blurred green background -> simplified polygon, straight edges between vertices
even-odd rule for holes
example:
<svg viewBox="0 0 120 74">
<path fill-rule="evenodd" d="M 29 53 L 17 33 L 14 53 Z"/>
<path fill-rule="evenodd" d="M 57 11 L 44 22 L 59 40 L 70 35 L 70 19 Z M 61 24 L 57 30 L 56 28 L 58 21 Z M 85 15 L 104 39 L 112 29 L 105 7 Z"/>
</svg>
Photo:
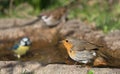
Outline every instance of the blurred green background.
<svg viewBox="0 0 120 74">
<path fill-rule="evenodd" d="M 84 22 L 90 24 L 96 25 L 99 28 L 97 29 L 101 29 L 105 32 L 109 32 L 111 30 L 120 29 L 120 0 L 75 0 L 73 1 L 78 1 L 81 3 L 78 6 L 70 11 L 68 17 L 69 19 L 73 19 L 75 18 L 79 19 Z M 42 11 L 54 9 L 58 7 L 64 6 L 65 5 L 69 3 L 71 1 L 69 0 L 0 0 L 0 18 L 4 18 L 8 17 L 12 18 L 10 17 L 24 18 L 30 16 L 35 16 L 39 15 Z"/>
</svg>

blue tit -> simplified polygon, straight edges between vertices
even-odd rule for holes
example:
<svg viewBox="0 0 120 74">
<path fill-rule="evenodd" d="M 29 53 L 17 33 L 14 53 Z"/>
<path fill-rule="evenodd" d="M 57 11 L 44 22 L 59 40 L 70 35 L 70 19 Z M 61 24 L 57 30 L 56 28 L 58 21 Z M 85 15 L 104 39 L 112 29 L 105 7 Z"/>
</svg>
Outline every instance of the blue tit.
<svg viewBox="0 0 120 74">
<path fill-rule="evenodd" d="M 27 37 L 22 38 L 19 42 L 20 43 L 15 44 L 12 49 L 17 56 L 18 59 L 21 58 L 22 55 L 25 55 L 30 48 L 31 42 L 29 38 Z"/>
</svg>

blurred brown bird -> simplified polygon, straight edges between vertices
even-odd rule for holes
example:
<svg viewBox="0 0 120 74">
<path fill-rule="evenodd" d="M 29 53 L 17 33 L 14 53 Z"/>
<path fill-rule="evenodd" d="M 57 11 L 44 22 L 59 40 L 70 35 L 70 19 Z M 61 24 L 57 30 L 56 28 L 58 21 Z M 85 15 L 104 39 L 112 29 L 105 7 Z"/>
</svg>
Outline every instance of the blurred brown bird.
<svg viewBox="0 0 120 74">
<path fill-rule="evenodd" d="M 67 12 L 66 8 L 62 7 L 60 8 L 59 8 L 56 10 L 48 12 L 43 13 L 39 16 L 43 22 L 46 22 L 44 23 L 48 26 L 55 26 L 61 22 L 65 22 L 67 18 L 66 17 L 66 12 Z"/>
<path fill-rule="evenodd" d="M 67 14 L 69 9 L 73 7 L 73 6 L 77 4 L 77 1 L 73 1 L 69 3 L 69 4 L 62 7 L 60 7 L 50 11 L 41 13 L 38 17 L 42 19 L 40 20 L 43 20 L 47 26 L 52 27 L 50 26 L 55 26 L 62 22 L 65 22 L 67 19 Z"/>
</svg>

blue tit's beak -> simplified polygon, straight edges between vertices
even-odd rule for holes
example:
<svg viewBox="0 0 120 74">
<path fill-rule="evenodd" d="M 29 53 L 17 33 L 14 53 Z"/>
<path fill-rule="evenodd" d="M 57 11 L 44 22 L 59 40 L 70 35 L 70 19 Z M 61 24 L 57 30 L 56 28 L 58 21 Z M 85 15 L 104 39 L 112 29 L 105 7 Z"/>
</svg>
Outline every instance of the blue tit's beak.
<svg viewBox="0 0 120 74">
<path fill-rule="evenodd" d="M 28 42 L 25 42 L 25 46 L 28 46 Z"/>
</svg>

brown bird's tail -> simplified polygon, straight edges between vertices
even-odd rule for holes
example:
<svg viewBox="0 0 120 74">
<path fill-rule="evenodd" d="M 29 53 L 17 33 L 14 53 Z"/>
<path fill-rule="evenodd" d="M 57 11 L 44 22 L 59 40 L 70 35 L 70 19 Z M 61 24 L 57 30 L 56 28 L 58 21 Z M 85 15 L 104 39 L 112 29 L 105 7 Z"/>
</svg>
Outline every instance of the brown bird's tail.
<svg viewBox="0 0 120 74">
<path fill-rule="evenodd" d="M 73 0 L 71 1 L 63 7 L 66 7 L 64 8 L 70 9 L 75 7 L 79 5 L 80 4 L 80 0 Z"/>
</svg>

